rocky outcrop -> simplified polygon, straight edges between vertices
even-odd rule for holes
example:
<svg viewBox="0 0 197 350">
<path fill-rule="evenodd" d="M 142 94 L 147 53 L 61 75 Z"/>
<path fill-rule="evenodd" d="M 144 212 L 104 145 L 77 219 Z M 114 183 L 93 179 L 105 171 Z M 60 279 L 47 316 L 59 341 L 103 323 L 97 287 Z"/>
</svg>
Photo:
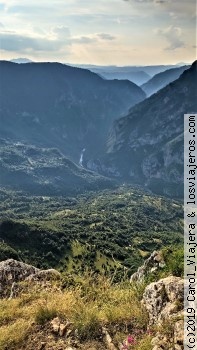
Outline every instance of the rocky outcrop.
<svg viewBox="0 0 197 350">
<path fill-rule="evenodd" d="M 170 276 L 169 277 L 162 279 L 157 282 L 154 282 L 147 286 L 144 293 L 142 303 L 147 311 L 149 315 L 149 327 L 157 327 L 158 331 L 156 335 L 152 340 L 153 350 L 183 350 L 183 339 L 184 335 L 183 322 L 183 312 L 184 290 L 184 280 L 178 277 Z"/>
<path fill-rule="evenodd" d="M 150 257 L 149 258 L 145 260 L 144 264 L 138 268 L 137 272 L 136 272 L 131 276 L 130 281 L 131 282 L 142 282 L 146 276 L 150 273 L 155 271 L 159 269 L 157 268 L 161 268 L 165 266 L 165 263 L 161 252 L 155 251 L 150 255 Z"/>
<path fill-rule="evenodd" d="M 57 270 L 53 269 L 45 270 L 41 270 L 35 267 L 13 259 L 7 259 L 9 260 L 1 261 L 0 264 L 0 297 L 6 296 L 7 289 L 8 290 L 10 290 L 10 297 L 12 297 L 17 286 L 17 282 L 19 282 L 27 280 L 31 281 L 38 280 L 36 281 L 43 280 L 49 280 L 53 278 L 59 278 L 60 274 Z"/>
</svg>

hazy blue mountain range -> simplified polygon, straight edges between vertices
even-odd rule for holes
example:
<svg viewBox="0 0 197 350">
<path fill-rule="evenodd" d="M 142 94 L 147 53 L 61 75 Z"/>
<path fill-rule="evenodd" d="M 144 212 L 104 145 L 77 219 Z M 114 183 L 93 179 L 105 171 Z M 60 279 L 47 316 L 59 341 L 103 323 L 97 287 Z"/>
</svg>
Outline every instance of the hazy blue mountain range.
<svg viewBox="0 0 197 350">
<path fill-rule="evenodd" d="M 74 65 L 74 66 L 88 69 L 93 72 L 94 72 L 107 79 L 126 79 L 132 81 L 138 85 L 140 85 L 144 84 L 154 76 L 154 75 L 172 68 L 177 68 L 178 65 L 166 65 L 144 66 L 125 66 L 121 67 L 115 66 L 106 66 L 86 65 L 82 65 L 78 64 L 80 65 Z"/>
<path fill-rule="evenodd" d="M 184 113 L 195 113 L 197 110 L 196 92 L 197 80 L 196 60 L 192 66 L 181 75 L 180 78 L 171 83 L 157 93 L 148 98 L 131 109 L 128 115 L 114 122 L 108 142 L 108 153 L 102 158 L 87 162 L 88 167 L 102 173 L 114 176 L 129 181 L 139 183 L 146 186 L 156 192 L 174 196 L 178 196 L 183 194 L 183 130 Z"/>
<path fill-rule="evenodd" d="M 191 66 L 182 66 L 184 67 L 172 68 L 167 70 L 163 72 L 159 73 L 152 77 L 149 81 L 142 85 L 141 86 L 142 88 L 145 92 L 147 96 L 148 97 L 154 93 L 158 91 L 173 81 L 179 78 L 182 73 Z"/>
<path fill-rule="evenodd" d="M 103 149 L 110 126 L 113 121 L 127 111 L 129 107 L 141 101 L 145 98 L 145 94 L 140 87 L 128 81 L 108 81 L 87 70 L 71 67 L 56 63 L 41 63 L 19 64 L 4 61 L 0 61 L 0 75 L 1 79 L 0 92 L 1 103 L 0 124 L 1 125 L 0 136 L 4 138 L 8 137 L 16 141 L 22 141 L 42 147 L 57 147 L 67 156 L 78 163 L 80 159 L 81 152 L 85 148 L 87 155 L 91 155 L 96 154 Z"/>
<path fill-rule="evenodd" d="M 99 69 L 91 70 L 92 71 L 98 74 L 102 77 L 108 80 L 118 79 L 119 80 L 128 80 L 138 85 L 141 85 L 146 82 L 151 78 L 151 76 L 142 70 L 139 69 L 138 71 L 125 71 L 124 66 L 123 69 L 119 68 L 119 70 L 109 71 L 106 68 L 106 71 L 99 71 Z"/>
</svg>

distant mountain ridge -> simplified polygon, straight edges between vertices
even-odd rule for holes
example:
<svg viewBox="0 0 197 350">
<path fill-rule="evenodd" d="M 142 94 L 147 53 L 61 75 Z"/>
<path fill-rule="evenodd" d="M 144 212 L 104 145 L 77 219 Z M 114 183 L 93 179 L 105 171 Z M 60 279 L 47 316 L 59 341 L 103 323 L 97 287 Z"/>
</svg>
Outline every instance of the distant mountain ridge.
<svg viewBox="0 0 197 350">
<path fill-rule="evenodd" d="M 11 62 L 20 64 L 33 63 L 33 61 L 29 59 L 25 58 L 15 58 L 17 59 L 12 59 Z"/>
<path fill-rule="evenodd" d="M 102 158 L 88 162 L 88 167 L 105 174 L 109 174 L 122 179 L 144 185 L 155 192 L 172 196 L 183 196 L 183 122 L 185 113 L 195 113 L 197 110 L 196 89 L 197 83 L 197 61 L 195 61 L 189 69 L 184 71 L 178 79 L 131 109 L 128 115 L 115 121 L 108 143 L 108 153 Z"/>
<path fill-rule="evenodd" d="M 141 86 L 141 87 L 145 92 L 147 96 L 148 97 L 154 93 L 155 93 L 173 81 L 179 78 L 182 73 L 191 66 L 182 66 L 184 67 L 172 68 L 167 70 L 163 72 L 157 74 L 152 77 L 149 81 L 142 85 Z"/>
<path fill-rule="evenodd" d="M 96 74 L 84 69 L 76 68 L 57 63 L 36 63 L 18 64 L 4 61 L 0 61 L 0 75 L 1 79 L 0 91 L 1 105 L 0 122 L 1 128 L 0 133 L 0 137 L 5 138 L 9 138 L 15 141 L 22 141 L 42 147 L 57 147 L 68 157 L 78 163 L 82 151 L 85 147 L 87 155 L 92 155 L 102 151 L 105 146 L 106 137 L 112 122 L 122 114 L 122 115 L 133 105 L 145 99 L 145 94 L 140 87 L 128 81 L 108 81 L 103 79 Z"/>
<path fill-rule="evenodd" d="M 116 79 L 122 80 L 126 79 L 131 81 L 140 86 L 150 80 L 150 78 L 154 76 L 154 75 L 167 70 L 168 69 L 177 67 L 177 65 L 170 65 L 136 66 L 121 66 L 123 67 L 115 66 L 100 66 L 84 64 L 85 65 L 75 64 L 71 64 L 71 66 L 79 67 L 88 69 L 93 72 L 98 74 L 102 77 L 106 79 L 111 79 L 109 80 Z"/>
<path fill-rule="evenodd" d="M 90 70 L 98 74 L 102 77 L 108 80 L 112 80 L 116 79 L 121 80 L 128 80 L 140 86 L 143 82 L 146 82 L 152 77 L 142 70 L 139 69 L 138 71 L 125 71 L 124 66 L 123 69 L 117 70 L 116 70 L 113 72 L 106 70 L 100 72 L 99 70 Z"/>
</svg>

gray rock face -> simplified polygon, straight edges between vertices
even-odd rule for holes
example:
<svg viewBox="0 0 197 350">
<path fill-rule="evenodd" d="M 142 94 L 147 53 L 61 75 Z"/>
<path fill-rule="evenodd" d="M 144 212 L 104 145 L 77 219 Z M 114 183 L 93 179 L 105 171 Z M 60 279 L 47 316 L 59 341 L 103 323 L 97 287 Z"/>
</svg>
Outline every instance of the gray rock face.
<svg viewBox="0 0 197 350">
<path fill-rule="evenodd" d="M 155 250 L 147 260 L 145 260 L 144 264 L 138 268 L 137 272 L 136 272 L 131 276 L 130 281 L 131 282 L 142 282 L 147 275 L 152 272 L 165 265 L 161 252 L 156 251 Z"/>
<path fill-rule="evenodd" d="M 184 280 L 178 277 L 171 276 L 152 283 L 146 287 L 143 297 L 143 303 L 145 307 L 149 314 L 149 324 L 152 325 L 162 323 L 162 321 L 167 319 L 173 315 L 177 313 L 177 304 L 178 302 L 183 304 L 184 294 Z"/>
<path fill-rule="evenodd" d="M 153 350 L 160 350 L 165 348 L 165 350 L 183 350 L 183 340 L 184 336 L 183 319 L 183 311 L 184 289 L 184 280 L 178 277 L 170 276 L 169 277 L 162 279 L 157 282 L 152 283 L 146 287 L 143 297 L 142 302 L 149 315 L 149 327 L 155 326 L 159 327 L 162 331 L 158 331 L 156 335 L 152 340 Z M 168 331 L 166 335 L 164 330 L 166 325 L 168 326 Z"/>
<path fill-rule="evenodd" d="M 28 280 L 49 280 L 53 278 L 58 278 L 60 277 L 60 273 L 56 270 L 52 269 L 46 270 L 41 270 L 35 267 L 13 259 L 8 259 L 8 260 L 0 262 L 0 297 L 4 296 L 5 293 L 7 289 L 8 289 L 12 286 L 11 290 L 11 294 L 13 294 L 13 290 L 16 285 L 16 283 L 21 281 Z"/>
</svg>

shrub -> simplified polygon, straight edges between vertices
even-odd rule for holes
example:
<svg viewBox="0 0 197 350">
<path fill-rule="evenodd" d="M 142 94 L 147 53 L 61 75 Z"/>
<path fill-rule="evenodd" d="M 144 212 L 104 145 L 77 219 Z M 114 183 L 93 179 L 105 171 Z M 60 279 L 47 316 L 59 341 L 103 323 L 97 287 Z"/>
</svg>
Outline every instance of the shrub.
<svg viewBox="0 0 197 350">
<path fill-rule="evenodd" d="M 57 316 L 57 311 L 54 309 L 53 308 L 51 309 L 46 306 L 40 306 L 37 311 L 35 316 L 35 320 L 37 324 L 43 325 L 44 324 L 48 321 L 52 319 Z"/>
</svg>

